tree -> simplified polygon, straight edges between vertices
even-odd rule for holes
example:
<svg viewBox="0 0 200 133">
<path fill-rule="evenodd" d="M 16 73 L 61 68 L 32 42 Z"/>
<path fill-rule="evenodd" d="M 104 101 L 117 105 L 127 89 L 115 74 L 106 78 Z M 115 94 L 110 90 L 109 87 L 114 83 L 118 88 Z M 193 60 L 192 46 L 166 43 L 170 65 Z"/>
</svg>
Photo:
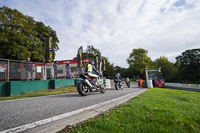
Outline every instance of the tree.
<svg viewBox="0 0 200 133">
<path fill-rule="evenodd" d="M 159 57 L 161 58 L 156 59 L 154 63 L 156 64 L 154 65 L 158 68 L 161 67 L 161 69 L 162 75 L 166 82 L 167 81 L 173 81 L 177 72 L 177 68 L 174 66 L 175 65 L 167 60 L 169 59 L 164 56 Z"/>
<path fill-rule="evenodd" d="M 91 54 L 95 56 L 98 55 L 102 56 L 101 55 L 101 54 L 100 50 L 93 47 L 93 45 L 88 45 L 86 51 L 85 49 L 85 53 Z"/>
<path fill-rule="evenodd" d="M 176 57 L 176 64 L 178 67 L 179 72 L 179 76 L 180 82 L 200 83 L 200 49 L 190 49 L 192 50 L 187 50 L 180 55 Z"/>
<path fill-rule="evenodd" d="M 4 7 L 0 7 L 0 57 L 3 58 L 20 60 L 24 60 L 28 57 L 32 57 L 31 58 L 32 61 L 44 61 L 46 44 L 48 36 L 53 32 L 55 33 L 54 45 L 55 51 L 59 49 L 58 44 L 59 40 L 58 39 L 55 31 L 50 28 L 52 27 L 46 26 L 41 22 L 36 22 L 32 17 L 24 15 L 17 10 L 15 9 L 13 10 L 7 7 L 3 6 Z"/>
<path fill-rule="evenodd" d="M 114 79 L 116 72 L 115 72 L 113 64 L 110 63 L 108 59 L 107 60 L 107 70 L 103 73 L 105 77 L 110 79 Z"/>
<path fill-rule="evenodd" d="M 93 47 L 93 45 L 88 45 L 86 50 L 84 51 L 83 56 L 84 59 L 89 59 L 94 61 L 95 60 L 95 56 L 98 55 L 100 55 L 101 59 L 101 60 L 105 58 L 107 59 L 107 70 L 103 73 L 105 77 L 113 79 L 111 78 L 114 78 L 115 74 L 115 72 L 113 64 L 110 63 L 108 59 L 109 58 L 107 58 L 103 56 L 101 56 L 101 53 L 99 49 Z M 74 58 L 72 59 L 75 60 L 78 58 L 76 57 Z"/>
<path fill-rule="evenodd" d="M 130 54 L 129 59 L 128 57 L 127 61 L 129 65 L 129 69 L 128 70 L 134 75 L 131 75 L 131 77 L 134 76 L 141 76 L 139 77 L 144 78 L 145 76 L 145 69 L 148 68 L 152 68 L 154 67 L 154 63 L 152 61 L 147 55 L 148 51 L 144 49 L 140 48 L 138 49 L 133 49 L 131 53 Z M 133 72 L 135 73 L 132 73 Z"/>
</svg>

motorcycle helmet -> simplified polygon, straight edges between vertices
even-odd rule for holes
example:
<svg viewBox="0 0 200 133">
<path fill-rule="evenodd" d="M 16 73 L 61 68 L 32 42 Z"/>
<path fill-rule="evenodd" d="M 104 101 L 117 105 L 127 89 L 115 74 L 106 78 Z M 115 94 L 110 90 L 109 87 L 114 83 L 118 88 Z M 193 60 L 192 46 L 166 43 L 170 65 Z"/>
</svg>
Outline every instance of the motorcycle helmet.
<svg viewBox="0 0 200 133">
<path fill-rule="evenodd" d="M 90 61 L 89 64 L 94 65 L 95 64 L 94 61 Z"/>
</svg>

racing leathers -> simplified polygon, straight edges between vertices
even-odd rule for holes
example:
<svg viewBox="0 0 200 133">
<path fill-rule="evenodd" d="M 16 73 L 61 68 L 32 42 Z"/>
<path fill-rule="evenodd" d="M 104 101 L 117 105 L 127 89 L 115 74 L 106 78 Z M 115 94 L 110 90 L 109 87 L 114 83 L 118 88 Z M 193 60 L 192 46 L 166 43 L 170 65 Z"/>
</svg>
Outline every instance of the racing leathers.
<svg viewBox="0 0 200 133">
<path fill-rule="evenodd" d="M 90 64 L 87 64 L 86 69 L 85 73 L 86 71 L 90 77 L 98 78 L 100 76 L 97 75 L 98 73 L 94 65 Z"/>
</svg>

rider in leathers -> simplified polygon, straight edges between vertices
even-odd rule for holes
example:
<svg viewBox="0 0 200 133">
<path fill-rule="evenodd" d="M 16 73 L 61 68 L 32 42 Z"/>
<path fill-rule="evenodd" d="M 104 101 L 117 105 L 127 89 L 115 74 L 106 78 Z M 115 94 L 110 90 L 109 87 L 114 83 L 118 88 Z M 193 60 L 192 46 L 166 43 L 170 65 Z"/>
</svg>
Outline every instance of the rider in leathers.
<svg viewBox="0 0 200 133">
<path fill-rule="evenodd" d="M 95 62 L 91 61 L 87 64 L 86 68 L 85 73 L 86 71 L 89 77 L 93 77 L 93 83 L 95 90 L 97 88 L 96 83 L 97 79 L 98 81 L 99 75 L 99 74 L 96 69 L 94 65 L 94 63 Z M 97 74 L 98 74 L 98 75 L 97 76 Z"/>
<path fill-rule="evenodd" d="M 121 79 L 120 73 L 117 73 L 117 75 L 115 77 L 116 82 L 120 82 L 120 83 L 121 88 L 119 89 L 123 89 L 123 87 L 121 85 L 122 77 Z"/>
<path fill-rule="evenodd" d="M 91 61 L 87 64 L 85 72 L 87 72 L 90 77 L 98 78 L 99 76 L 99 74 L 96 69 L 94 65 L 94 63 L 95 62 Z M 97 76 L 97 74 L 98 74 L 98 75 Z"/>
</svg>

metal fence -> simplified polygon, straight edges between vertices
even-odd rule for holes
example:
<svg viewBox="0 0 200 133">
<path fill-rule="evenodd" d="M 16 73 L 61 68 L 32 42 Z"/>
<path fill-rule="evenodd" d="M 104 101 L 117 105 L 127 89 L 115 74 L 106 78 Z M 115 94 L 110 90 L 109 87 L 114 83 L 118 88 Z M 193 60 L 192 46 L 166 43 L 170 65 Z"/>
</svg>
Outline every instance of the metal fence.
<svg viewBox="0 0 200 133">
<path fill-rule="evenodd" d="M 25 62 L 22 61 L 5 59 L 0 58 L 0 82 L 13 81 L 21 81 L 32 80 L 31 72 L 27 72 L 25 68 Z M 52 63 L 47 63 L 33 62 L 32 71 L 33 76 L 33 80 L 39 80 L 54 79 L 55 74 L 54 70 L 53 65 Z M 57 78 L 67 78 L 66 73 L 66 69 L 65 64 L 59 64 L 57 70 Z M 71 78 L 75 78 L 79 77 L 79 74 L 78 69 L 75 65 L 71 65 L 70 70 L 70 76 Z"/>
</svg>

